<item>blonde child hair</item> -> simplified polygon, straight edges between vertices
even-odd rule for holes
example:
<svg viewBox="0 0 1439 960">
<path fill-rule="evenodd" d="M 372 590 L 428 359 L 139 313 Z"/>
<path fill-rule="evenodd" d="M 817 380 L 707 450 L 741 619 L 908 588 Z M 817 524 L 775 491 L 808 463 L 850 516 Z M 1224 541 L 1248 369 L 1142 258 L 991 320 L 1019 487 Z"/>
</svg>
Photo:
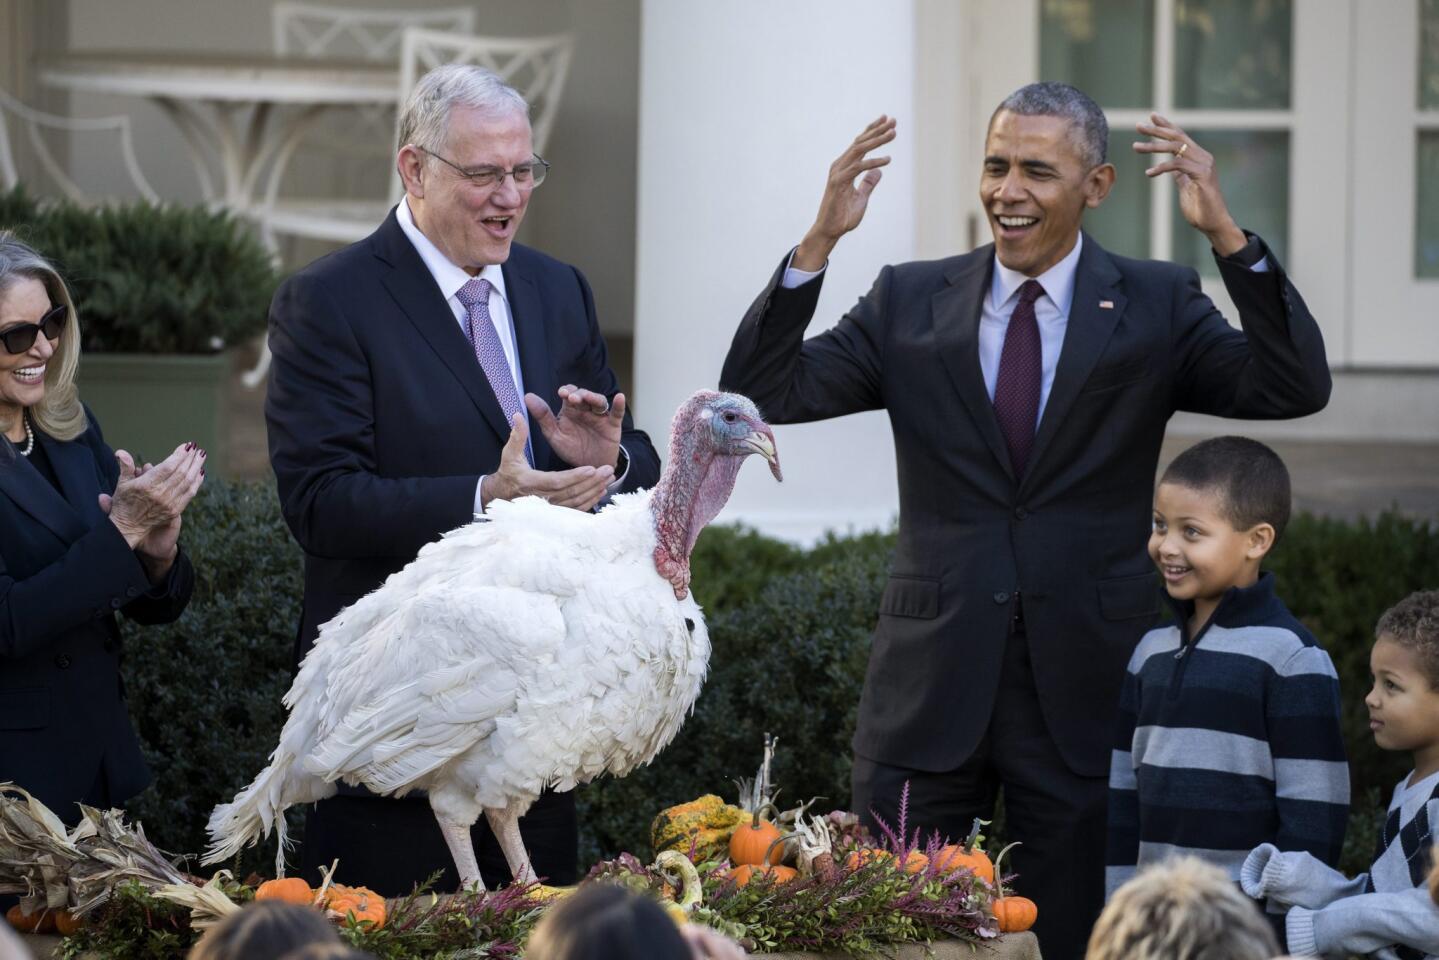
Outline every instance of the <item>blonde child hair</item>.
<svg viewBox="0 0 1439 960">
<path fill-rule="evenodd" d="M 1253 901 L 1244 895 L 1224 871 L 1195 857 L 1177 857 L 1146 869 L 1121 886 L 1109 900 L 1091 934 L 1085 960 L 1270 960 L 1281 953 L 1275 934 Z"/>
</svg>

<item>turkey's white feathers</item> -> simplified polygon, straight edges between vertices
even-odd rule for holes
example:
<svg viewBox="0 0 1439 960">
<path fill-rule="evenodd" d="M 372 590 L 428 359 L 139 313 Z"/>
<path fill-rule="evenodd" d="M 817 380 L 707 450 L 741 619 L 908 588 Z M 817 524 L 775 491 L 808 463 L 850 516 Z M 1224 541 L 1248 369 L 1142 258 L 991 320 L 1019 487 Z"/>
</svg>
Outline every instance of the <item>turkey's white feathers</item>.
<svg viewBox="0 0 1439 960">
<path fill-rule="evenodd" d="M 284 700 L 291 712 L 269 766 L 233 803 L 216 808 L 209 825 L 212 842 L 205 861 L 221 860 L 276 828 L 283 836 L 283 808 L 331 795 L 338 780 L 394 795 L 425 788 L 437 812 L 459 823 L 472 822 L 484 808 L 528 807 L 543 788 L 570 789 L 605 772 L 621 775 L 650 760 L 676 734 L 701 689 L 711 649 L 700 609 L 691 597 L 680 602 L 654 564 L 655 535 L 648 493 L 623 495 L 595 516 L 552 506 L 537 498 L 491 504 L 488 521 L 463 526 L 422 549 L 416 560 L 325 625 Z"/>
</svg>

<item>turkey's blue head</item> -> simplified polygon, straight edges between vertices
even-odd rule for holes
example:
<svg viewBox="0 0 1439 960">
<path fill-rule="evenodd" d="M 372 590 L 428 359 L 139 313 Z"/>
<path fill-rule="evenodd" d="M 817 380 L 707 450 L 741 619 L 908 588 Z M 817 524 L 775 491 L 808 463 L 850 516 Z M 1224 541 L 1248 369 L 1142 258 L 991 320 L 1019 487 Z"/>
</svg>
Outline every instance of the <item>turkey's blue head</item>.
<svg viewBox="0 0 1439 960">
<path fill-rule="evenodd" d="M 673 583 L 678 598 L 686 596 L 689 578 L 688 559 L 700 531 L 719 513 L 731 493 L 741 464 L 751 453 L 763 456 L 776 480 L 783 480 L 772 431 L 751 400 L 739 394 L 702 391 L 693 394 L 678 410 L 672 423 L 669 457 L 659 483 L 652 494 L 651 506 L 655 517 L 657 543 L 655 558 L 658 571 Z"/>
</svg>

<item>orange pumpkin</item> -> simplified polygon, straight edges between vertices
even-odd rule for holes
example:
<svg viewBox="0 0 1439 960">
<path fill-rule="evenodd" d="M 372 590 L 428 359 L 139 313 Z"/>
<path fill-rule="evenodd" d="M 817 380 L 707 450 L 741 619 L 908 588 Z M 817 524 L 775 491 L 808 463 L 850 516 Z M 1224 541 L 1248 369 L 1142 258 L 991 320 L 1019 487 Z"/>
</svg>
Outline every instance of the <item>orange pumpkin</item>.
<svg viewBox="0 0 1439 960">
<path fill-rule="evenodd" d="M 875 861 L 894 860 L 894 855 L 888 851 L 879 848 L 869 847 L 861 847 L 849 853 L 845 859 L 845 866 L 846 870 L 853 872 L 867 864 Z"/>
<path fill-rule="evenodd" d="M 326 903 L 327 916 L 333 919 L 342 921 L 352 917 L 355 923 L 370 923 L 377 929 L 383 927 L 386 919 L 386 905 L 383 897 L 366 887 L 350 887 L 339 885 L 332 885 L 328 892 Z"/>
<path fill-rule="evenodd" d="M 1029 931 L 1037 917 L 1037 906 L 1031 899 L 1012 895 L 999 898 L 993 901 L 992 908 L 1002 933 Z"/>
<path fill-rule="evenodd" d="M 742 864 L 733 869 L 730 874 L 739 886 L 745 886 L 758 876 L 770 876 L 776 884 L 787 883 L 797 878 L 799 872 L 794 868 L 781 865 L 759 864 Z"/>
<path fill-rule="evenodd" d="M 49 919 L 48 911 L 40 911 L 33 914 L 25 914 L 19 904 L 15 904 L 6 911 L 5 918 L 12 928 L 20 932 L 29 933 L 41 932 L 40 928 L 42 924 Z"/>
<path fill-rule="evenodd" d="M 1028 931 L 1037 919 L 1037 905 L 1028 898 L 1011 895 L 1006 895 L 1003 882 L 1003 873 L 999 872 L 1003 857 L 1010 849 L 1020 844 L 1016 842 L 1006 846 L 995 858 L 996 873 L 999 878 L 997 896 L 992 903 L 991 908 L 996 919 L 1001 933 Z"/>
<path fill-rule="evenodd" d="M 908 874 L 917 874 L 925 871 L 929 864 L 929 858 L 924 854 L 916 850 L 910 852 L 906 858 L 904 866 L 904 871 Z"/>
<path fill-rule="evenodd" d="M 735 865 L 768 863 L 777 864 L 783 859 L 783 848 L 776 849 L 783 833 L 775 824 L 760 819 L 761 808 L 755 811 L 750 824 L 742 824 L 736 828 L 730 839 L 729 846 L 730 862 Z"/>
<path fill-rule="evenodd" d="M 969 869 L 974 875 L 992 884 L 995 877 L 994 864 L 983 850 L 976 846 L 976 840 L 983 822 L 978 818 L 974 819 L 969 837 L 963 845 L 947 845 L 941 848 L 936 855 L 937 868 L 943 873 L 948 873 L 961 868 Z"/>
<path fill-rule="evenodd" d="M 64 937 L 74 936 L 83 926 L 83 920 L 67 910 L 62 909 L 55 913 L 55 928 L 57 933 Z"/>
<path fill-rule="evenodd" d="M 260 884 L 255 893 L 255 901 L 273 899 L 296 905 L 309 906 L 314 904 L 315 892 L 304 879 L 293 877 L 266 881 Z"/>
</svg>

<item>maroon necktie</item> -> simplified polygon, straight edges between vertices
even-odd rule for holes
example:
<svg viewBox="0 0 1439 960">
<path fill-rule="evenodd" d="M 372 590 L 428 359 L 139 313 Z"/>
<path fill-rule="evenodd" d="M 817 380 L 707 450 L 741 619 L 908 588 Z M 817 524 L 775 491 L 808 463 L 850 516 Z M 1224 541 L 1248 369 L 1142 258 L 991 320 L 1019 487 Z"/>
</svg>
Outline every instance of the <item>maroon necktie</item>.
<svg viewBox="0 0 1439 960">
<path fill-rule="evenodd" d="M 1002 349 L 993 402 L 997 418 L 1006 441 L 1016 479 L 1023 476 L 1036 431 L 1041 393 L 1041 344 L 1034 303 L 1045 291 L 1036 280 L 1029 279 L 1021 286 L 1018 301 L 1009 319 Z"/>
</svg>

